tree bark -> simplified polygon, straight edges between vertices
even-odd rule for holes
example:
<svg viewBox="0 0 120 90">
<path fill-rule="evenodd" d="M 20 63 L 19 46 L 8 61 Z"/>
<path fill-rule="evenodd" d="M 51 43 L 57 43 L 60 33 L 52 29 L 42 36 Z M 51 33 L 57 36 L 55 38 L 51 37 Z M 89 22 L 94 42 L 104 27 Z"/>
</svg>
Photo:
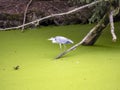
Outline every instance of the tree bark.
<svg viewBox="0 0 120 90">
<path fill-rule="evenodd" d="M 62 56 L 75 49 L 79 46 L 82 45 L 93 45 L 99 37 L 101 34 L 101 33 L 108 24 L 109 22 L 108 13 L 106 13 L 97 25 L 91 29 L 89 33 L 83 38 L 83 40 L 73 46 L 67 50 L 57 56 L 55 59 L 58 59 L 62 57 Z"/>
<path fill-rule="evenodd" d="M 93 26 L 93 30 L 92 28 L 91 31 L 87 34 L 83 40 L 82 45 L 93 45 L 97 40 L 106 26 L 108 25 L 109 21 L 108 14 L 106 13 L 99 23 L 94 27 Z"/>
</svg>

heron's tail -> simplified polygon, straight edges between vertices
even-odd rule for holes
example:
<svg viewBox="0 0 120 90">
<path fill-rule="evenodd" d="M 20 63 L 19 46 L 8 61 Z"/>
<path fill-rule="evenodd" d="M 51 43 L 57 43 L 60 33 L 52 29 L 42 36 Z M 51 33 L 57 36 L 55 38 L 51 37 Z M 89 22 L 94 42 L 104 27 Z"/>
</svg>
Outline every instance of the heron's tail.
<svg viewBox="0 0 120 90">
<path fill-rule="evenodd" d="M 74 42 L 73 41 L 69 39 L 66 43 L 69 44 L 73 44 Z"/>
</svg>

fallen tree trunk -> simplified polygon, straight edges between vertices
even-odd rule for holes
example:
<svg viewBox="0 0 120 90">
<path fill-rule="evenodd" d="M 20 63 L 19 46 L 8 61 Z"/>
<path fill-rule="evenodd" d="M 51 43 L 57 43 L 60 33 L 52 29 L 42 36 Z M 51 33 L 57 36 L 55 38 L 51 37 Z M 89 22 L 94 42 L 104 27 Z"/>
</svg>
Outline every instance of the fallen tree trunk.
<svg viewBox="0 0 120 90">
<path fill-rule="evenodd" d="M 73 46 L 67 50 L 57 56 L 56 59 L 58 59 L 62 57 L 62 56 L 75 49 L 79 46 L 82 45 L 93 45 L 99 37 L 101 34 L 101 33 L 104 29 L 109 23 L 108 13 L 106 13 L 97 25 L 91 29 L 89 33 L 83 38 L 83 40 Z"/>
<path fill-rule="evenodd" d="M 105 14 L 101 21 L 94 27 L 93 26 L 93 30 L 92 28 L 91 30 L 85 37 L 82 41 L 82 45 L 93 45 L 99 37 L 104 29 L 108 24 L 109 23 L 108 14 Z"/>
</svg>

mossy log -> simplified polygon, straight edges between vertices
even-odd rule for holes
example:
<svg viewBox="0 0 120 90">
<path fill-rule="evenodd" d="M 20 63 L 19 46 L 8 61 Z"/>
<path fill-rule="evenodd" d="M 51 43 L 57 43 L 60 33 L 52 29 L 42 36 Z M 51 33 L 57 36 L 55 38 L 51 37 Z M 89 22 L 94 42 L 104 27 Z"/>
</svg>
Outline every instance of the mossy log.
<svg viewBox="0 0 120 90">
<path fill-rule="evenodd" d="M 108 14 L 105 14 L 103 18 L 101 20 L 96 26 L 91 29 L 91 30 L 85 37 L 82 41 L 83 41 L 82 44 L 83 45 L 93 45 L 99 37 L 106 26 L 108 25 L 109 21 Z"/>
</svg>

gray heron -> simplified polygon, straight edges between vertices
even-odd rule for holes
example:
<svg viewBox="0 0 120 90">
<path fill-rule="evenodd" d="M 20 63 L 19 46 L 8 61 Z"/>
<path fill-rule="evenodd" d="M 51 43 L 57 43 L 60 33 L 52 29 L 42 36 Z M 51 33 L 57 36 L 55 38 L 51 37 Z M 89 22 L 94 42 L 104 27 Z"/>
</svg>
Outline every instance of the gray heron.
<svg viewBox="0 0 120 90">
<path fill-rule="evenodd" d="M 47 40 L 51 40 L 53 44 L 54 43 L 60 44 L 59 45 L 61 50 L 63 44 L 65 48 L 66 47 L 65 44 L 71 44 L 75 43 L 71 40 L 65 37 L 61 36 L 54 36 L 56 37 L 52 37 Z"/>
</svg>

